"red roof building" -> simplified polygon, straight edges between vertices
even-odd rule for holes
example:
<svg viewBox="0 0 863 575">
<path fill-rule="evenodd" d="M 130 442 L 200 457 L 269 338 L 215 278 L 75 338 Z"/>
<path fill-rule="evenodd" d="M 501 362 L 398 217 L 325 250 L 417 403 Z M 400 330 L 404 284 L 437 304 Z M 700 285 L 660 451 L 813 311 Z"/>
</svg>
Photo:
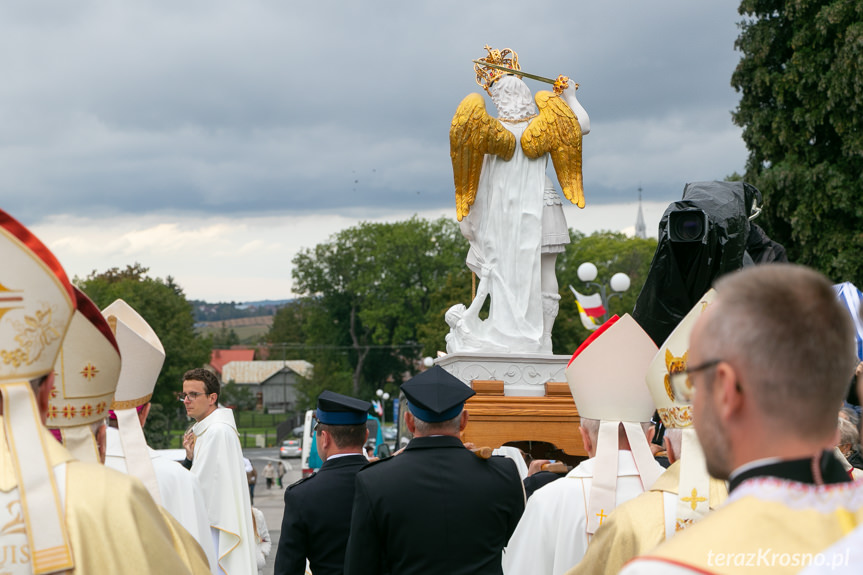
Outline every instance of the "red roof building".
<svg viewBox="0 0 863 575">
<path fill-rule="evenodd" d="M 235 361 L 254 361 L 254 349 L 234 349 L 226 350 L 223 349 L 219 350 L 212 350 L 210 364 L 221 380 L 222 376 L 222 369 L 227 363 Z"/>
</svg>

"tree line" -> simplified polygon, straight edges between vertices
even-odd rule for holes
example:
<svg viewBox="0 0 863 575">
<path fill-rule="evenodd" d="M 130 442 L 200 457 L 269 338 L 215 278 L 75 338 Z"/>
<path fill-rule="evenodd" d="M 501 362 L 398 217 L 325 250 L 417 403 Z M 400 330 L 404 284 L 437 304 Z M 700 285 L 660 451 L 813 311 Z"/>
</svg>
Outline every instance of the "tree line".
<svg viewBox="0 0 863 575">
<path fill-rule="evenodd" d="M 735 45 L 742 55 L 730 82 L 742 95 L 731 119 L 742 128 L 749 154 L 743 178 L 760 189 L 765 199 L 764 217 L 759 222 L 771 237 L 785 246 L 790 260 L 816 268 L 836 282 L 851 281 L 863 286 L 863 202 L 863 46 L 863 3 L 840 0 L 744 0 L 739 6 L 741 31 Z M 271 359 L 305 359 L 316 366 L 312 380 L 302 382 L 301 391 L 308 406 L 323 387 L 367 398 L 378 387 L 394 394 L 403 379 L 416 371 L 422 359 L 444 349 L 447 328 L 443 315 L 450 305 L 470 302 L 472 277 L 463 262 L 468 245 L 451 219 L 428 221 L 416 218 L 391 224 L 365 223 L 342 231 L 317 246 L 303 250 L 293 260 L 294 291 L 301 296 L 278 309 L 261 352 Z M 195 334 L 193 308 L 172 278 L 150 278 L 145 267 L 136 263 L 123 270 L 115 268 L 75 281 L 101 308 L 120 296 L 145 316 L 162 340 L 168 355 L 153 400 L 171 412 L 179 379 L 185 369 L 207 363 L 214 341 Z M 586 236 L 571 230 L 572 243 L 556 262 L 562 300 L 553 335 L 554 353 L 570 354 L 586 336 L 568 286 L 580 287 L 575 273 L 580 262 L 591 261 L 598 266 L 601 279 L 621 270 L 633 279 L 630 290 L 610 305 L 613 312 L 631 311 L 648 269 L 656 243 L 606 232 Z M 227 331 L 218 343 L 233 341 Z"/>
</svg>

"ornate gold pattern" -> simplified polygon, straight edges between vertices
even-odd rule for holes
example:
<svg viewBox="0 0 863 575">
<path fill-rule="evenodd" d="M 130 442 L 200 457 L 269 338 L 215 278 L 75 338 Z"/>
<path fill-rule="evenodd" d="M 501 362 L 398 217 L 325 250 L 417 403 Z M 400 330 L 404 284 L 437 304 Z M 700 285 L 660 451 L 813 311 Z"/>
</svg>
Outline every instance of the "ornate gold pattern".
<svg viewBox="0 0 863 575">
<path fill-rule="evenodd" d="M 8 295 L 12 293 L 18 293 L 18 290 L 10 290 L 0 283 L 0 303 L 20 303 L 24 300 L 22 296 L 14 295 Z M 18 309 L 22 307 L 21 305 L 12 305 L 8 306 L 0 307 L 0 320 L 8 312 L 14 309 Z"/>
<path fill-rule="evenodd" d="M 140 398 L 130 400 L 118 401 L 113 401 L 111 405 L 111 409 L 115 410 L 132 409 L 149 402 L 152 397 L 152 393 L 147 395 Z"/>
<path fill-rule="evenodd" d="M 85 379 L 89 381 L 95 378 L 95 377 L 99 372 L 98 368 L 89 363 L 82 369 L 80 373 Z"/>
<path fill-rule="evenodd" d="M 69 404 L 67 404 L 60 408 L 53 404 L 49 406 L 46 416 L 48 420 L 52 420 L 57 419 L 62 413 L 63 419 L 73 419 L 76 417 L 89 418 L 95 412 L 96 415 L 101 415 L 108 409 L 107 402 L 104 401 L 97 403 L 95 407 L 89 403 L 79 407 Z"/>
<path fill-rule="evenodd" d="M 532 119 L 538 116 L 538 114 L 533 114 L 527 116 L 523 118 L 518 119 L 496 118 L 499 121 L 504 123 L 513 124 L 521 123 Z"/>
<path fill-rule="evenodd" d="M 569 83 L 570 79 L 563 75 L 559 75 L 555 81 L 553 85 L 553 91 L 555 95 L 560 95 L 565 90 L 569 87 Z M 579 85 L 576 82 L 575 87 L 576 91 Z"/>
<path fill-rule="evenodd" d="M 13 321 L 12 326 L 17 332 L 14 338 L 20 347 L 11 351 L 5 350 L 0 350 L 0 357 L 6 365 L 11 364 L 17 368 L 23 365 L 29 365 L 38 360 L 45 348 L 49 346 L 61 337 L 62 328 L 58 325 L 54 325 L 52 315 L 52 308 L 45 306 L 42 310 L 37 310 L 34 316 L 24 316 L 24 322 Z"/>
<path fill-rule="evenodd" d="M 24 364 L 28 363 L 26 353 L 20 349 L 16 349 L 11 352 L 4 350 L 0 350 L 0 356 L 3 360 L 4 364 L 12 364 L 16 368 L 17 368 Z"/>
<path fill-rule="evenodd" d="M 559 97 L 548 91 L 539 91 L 534 98 L 539 111 L 538 117 L 533 119 L 521 137 L 522 148 L 527 158 L 536 159 L 549 152 L 563 193 L 566 198 L 581 208 L 585 205 L 582 176 L 582 132 L 576 116 L 569 106 Z"/>
<path fill-rule="evenodd" d="M 496 50 L 485 44 L 484 48 L 489 54 L 485 57 L 477 59 L 481 62 L 486 62 L 511 69 L 515 72 L 520 70 L 520 66 L 518 63 L 518 55 L 512 49 Z M 487 91 L 495 81 L 507 73 L 501 70 L 483 66 L 477 63 L 474 67 L 476 74 L 476 82 Z"/>
<path fill-rule="evenodd" d="M 686 519 L 676 518 L 675 531 L 680 531 L 689 527 L 694 524 L 695 521 L 692 519 Z"/>
<path fill-rule="evenodd" d="M 21 504 L 21 500 L 16 500 L 9 503 L 6 507 L 6 509 L 9 515 L 14 515 L 13 519 L 0 527 L 0 535 L 6 536 L 8 535 L 26 533 L 26 527 L 22 512 Z"/>
<path fill-rule="evenodd" d="M 690 405 L 684 406 L 674 406 L 666 408 L 659 408 L 658 412 L 663 423 L 668 428 L 684 428 L 692 425 L 692 409 Z"/>
<path fill-rule="evenodd" d="M 665 357 L 665 361 L 667 373 L 664 378 L 665 391 L 671 401 L 675 401 L 675 395 L 671 383 L 671 375 L 684 372 L 686 369 L 687 364 L 688 350 L 682 356 L 678 357 L 674 356 L 669 349 L 666 349 Z"/>
</svg>

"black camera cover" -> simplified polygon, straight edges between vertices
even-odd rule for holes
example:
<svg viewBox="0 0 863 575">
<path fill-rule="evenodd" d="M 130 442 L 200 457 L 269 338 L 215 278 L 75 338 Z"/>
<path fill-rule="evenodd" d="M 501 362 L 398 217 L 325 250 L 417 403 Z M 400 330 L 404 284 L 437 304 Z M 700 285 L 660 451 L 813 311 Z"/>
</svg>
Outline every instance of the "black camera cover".
<svg viewBox="0 0 863 575">
<path fill-rule="evenodd" d="M 644 285 L 638 297 L 632 316 L 660 347 L 677 325 L 719 276 L 743 267 L 750 227 L 749 217 L 754 204 L 761 205 L 761 193 L 753 186 L 744 182 L 729 182 L 714 181 L 686 183 L 682 200 L 671 203 L 660 220 L 658 232 L 658 244 Z M 680 212 L 693 212 L 693 214 L 675 215 L 674 219 L 681 221 L 706 217 L 706 228 L 694 236 L 690 234 L 673 238 L 669 228 L 669 217 Z"/>
</svg>

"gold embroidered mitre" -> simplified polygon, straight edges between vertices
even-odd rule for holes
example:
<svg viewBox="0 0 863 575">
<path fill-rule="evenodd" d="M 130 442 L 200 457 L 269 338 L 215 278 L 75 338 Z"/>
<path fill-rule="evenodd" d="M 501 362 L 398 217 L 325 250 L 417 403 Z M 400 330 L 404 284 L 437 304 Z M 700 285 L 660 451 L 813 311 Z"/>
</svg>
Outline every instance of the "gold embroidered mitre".
<svg viewBox="0 0 863 575">
<path fill-rule="evenodd" d="M 647 384 L 665 428 L 686 428 L 692 426 L 692 412 L 691 403 L 684 398 L 679 390 L 673 389 L 671 376 L 686 369 L 688 356 L 690 334 L 697 320 L 715 297 L 715 290 L 710 289 L 695 305 L 680 322 L 659 349 L 648 366 L 646 378 Z"/>
<path fill-rule="evenodd" d="M 55 365 L 55 385 L 50 399 L 46 422 L 47 427 L 60 429 L 64 445 L 80 460 L 101 464 L 95 438 L 89 425 L 105 419 L 112 401 L 121 368 L 120 352 L 116 341 L 107 323 L 94 303 L 76 287 L 77 308 L 65 338 Z"/>
<path fill-rule="evenodd" d="M 135 310 L 124 301 L 118 299 L 101 311 L 115 335 L 123 357 L 123 364 L 112 407 L 113 415 L 116 419 L 128 472 L 142 480 L 155 501 L 161 504 L 161 497 L 156 476 L 136 408 L 149 402 L 165 358 L 164 349 L 155 331 Z"/>
<path fill-rule="evenodd" d="M 49 250 L 19 222 L 0 210 L 0 271 L 0 381 L 31 380 L 48 374 L 52 369 L 76 305 L 73 288 L 60 264 Z"/>
<path fill-rule="evenodd" d="M 595 471 L 587 506 L 587 532 L 593 534 L 607 514 L 614 508 L 617 477 L 619 426 L 623 426 L 644 489 L 648 489 L 661 474 L 662 468 L 655 462 L 640 424 L 649 421 L 654 410 L 653 401 L 643 382 L 645 370 L 656 351 L 656 345 L 628 313 L 619 319 L 615 316 L 603 324 L 574 354 L 565 372 L 580 417 L 599 420 L 600 424 L 596 442 Z"/>
<path fill-rule="evenodd" d="M 98 308 L 83 292 L 76 288 L 77 307 L 55 366 L 55 387 L 49 405 L 46 426 L 60 428 L 89 424 L 107 417 L 121 369 L 121 361 L 119 347 L 110 328 Z"/>
<path fill-rule="evenodd" d="M 17 220 L 0 209 L 0 342 L 0 398 L 3 410 L 2 420 L 6 441 L 0 446 L 15 475 L 15 486 L 20 497 L 20 512 L 25 527 L 33 573 L 40 574 L 71 570 L 75 567 L 50 455 L 58 446 L 49 444 L 54 440 L 45 433 L 30 381 L 51 374 L 65 334 L 76 306 L 76 297 L 65 271 L 47 247 Z"/>
<path fill-rule="evenodd" d="M 646 380 L 661 419 L 667 429 L 677 428 L 682 430 L 680 451 L 677 455 L 681 463 L 680 477 L 676 510 L 676 530 L 681 530 L 689 526 L 709 512 L 710 506 L 709 496 L 710 480 L 702 450 L 693 426 L 691 402 L 687 398 L 691 385 L 687 378 L 683 384 L 687 389 L 674 385 L 674 375 L 685 371 L 688 367 L 690 336 L 696 322 L 714 299 L 716 292 L 712 288 L 702 297 L 680 322 L 659 349 L 648 368 Z"/>
</svg>

